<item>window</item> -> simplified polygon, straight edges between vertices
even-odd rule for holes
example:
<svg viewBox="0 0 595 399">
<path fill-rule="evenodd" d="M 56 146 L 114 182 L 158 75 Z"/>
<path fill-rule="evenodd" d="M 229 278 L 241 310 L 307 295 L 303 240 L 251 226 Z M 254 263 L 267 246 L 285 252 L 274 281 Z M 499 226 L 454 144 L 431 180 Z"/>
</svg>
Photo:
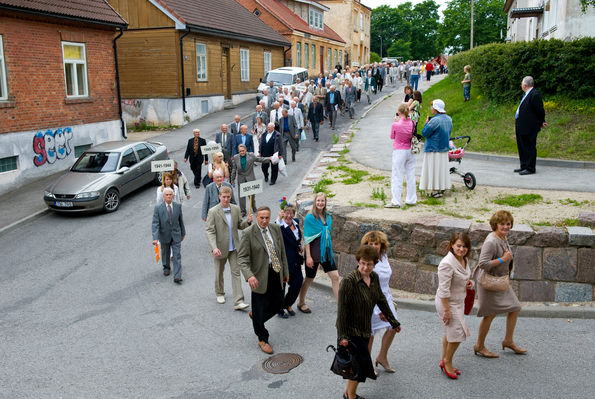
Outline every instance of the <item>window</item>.
<svg viewBox="0 0 595 399">
<path fill-rule="evenodd" d="M 309 44 L 306 43 L 304 49 L 304 66 L 305 68 L 309 68 Z"/>
<path fill-rule="evenodd" d="M 145 145 L 146 144 L 141 143 L 134 145 L 134 149 L 136 150 L 139 160 L 141 161 L 150 156 L 154 152 Z"/>
<path fill-rule="evenodd" d="M 314 9 L 310 8 L 309 13 L 309 25 L 314 28 L 316 28 L 322 30 L 324 29 L 323 19 L 323 15 L 321 12 Z"/>
<path fill-rule="evenodd" d="M 0 158 L 0 173 L 15 170 L 17 169 L 17 162 L 18 156 L 12 156 L 10 157 Z"/>
<path fill-rule="evenodd" d="M 360 13 L 360 30 L 363 31 L 364 31 L 364 17 L 363 13 Z"/>
<path fill-rule="evenodd" d="M 341 49 L 339 52 L 338 64 L 339 63 L 341 65 L 343 65 L 343 53 Z"/>
<path fill-rule="evenodd" d="M 121 164 L 120 167 L 130 167 L 134 166 L 137 162 L 137 161 L 136 157 L 132 148 L 127 149 L 122 156 Z"/>
<path fill-rule="evenodd" d="M 313 43 L 312 45 L 311 48 L 311 62 L 312 68 L 315 68 L 316 66 L 316 47 Z"/>
<path fill-rule="evenodd" d="M 197 73 L 197 81 L 207 81 L 207 58 L 206 45 L 201 43 L 196 43 L 196 51 Z"/>
<path fill-rule="evenodd" d="M 8 89 L 6 75 L 6 69 L 4 56 L 3 45 L 3 38 L 0 34 L 0 100 L 8 100 Z"/>
<path fill-rule="evenodd" d="M 66 42 L 62 42 L 64 68 L 66 85 L 66 93 L 67 97 L 86 97 L 89 95 L 88 90 L 87 74 L 86 53 L 85 44 Z"/>
<path fill-rule="evenodd" d="M 264 75 L 266 75 L 266 73 L 272 69 L 271 56 L 271 52 L 265 51 L 264 54 Z"/>
<path fill-rule="evenodd" d="M 301 42 L 297 42 L 296 45 L 296 65 L 297 67 L 301 67 L 301 55 L 302 57 L 301 50 Z"/>
<path fill-rule="evenodd" d="M 76 146 L 74 148 L 74 157 L 77 159 L 87 150 L 91 147 L 91 144 L 84 144 L 86 145 L 82 145 Z"/>
<path fill-rule="evenodd" d="M 337 65 L 338 61 L 338 51 L 336 48 L 334 51 L 334 64 L 332 65 Z"/>
<path fill-rule="evenodd" d="M 240 53 L 241 73 L 241 81 L 249 81 L 250 79 L 249 62 L 249 50 L 247 49 L 240 49 Z"/>
<path fill-rule="evenodd" d="M 329 48 L 327 51 L 327 55 L 328 71 L 331 72 L 332 72 L 333 68 L 332 63 L 332 50 Z"/>
</svg>

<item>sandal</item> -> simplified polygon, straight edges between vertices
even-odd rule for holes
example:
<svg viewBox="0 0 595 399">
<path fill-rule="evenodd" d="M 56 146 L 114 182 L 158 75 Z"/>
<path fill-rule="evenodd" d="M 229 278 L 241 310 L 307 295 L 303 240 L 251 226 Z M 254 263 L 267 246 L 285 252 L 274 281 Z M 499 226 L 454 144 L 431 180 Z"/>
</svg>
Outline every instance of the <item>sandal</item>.
<svg viewBox="0 0 595 399">
<path fill-rule="evenodd" d="M 304 304 L 296 306 L 300 312 L 308 314 L 313 312 Z"/>
</svg>

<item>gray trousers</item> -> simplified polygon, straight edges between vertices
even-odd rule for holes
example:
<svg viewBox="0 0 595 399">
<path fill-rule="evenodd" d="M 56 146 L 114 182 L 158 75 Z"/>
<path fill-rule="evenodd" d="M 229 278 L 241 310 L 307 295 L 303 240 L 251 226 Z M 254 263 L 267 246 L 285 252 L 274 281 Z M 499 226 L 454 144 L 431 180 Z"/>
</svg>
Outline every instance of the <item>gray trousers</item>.
<svg viewBox="0 0 595 399">
<path fill-rule="evenodd" d="M 346 107 L 347 107 L 349 112 L 350 118 L 353 118 L 355 113 L 354 106 L 354 102 L 348 101 L 346 101 Z"/>
<path fill-rule="evenodd" d="M 336 128 L 335 127 L 337 116 L 337 110 L 335 109 L 335 105 L 333 104 L 334 105 L 329 105 L 328 110 L 328 114 L 329 122 L 332 128 Z"/>
<path fill-rule="evenodd" d="M 174 278 L 177 279 L 181 278 L 182 267 L 181 264 L 181 242 L 176 242 L 172 240 L 172 241 L 168 243 L 160 241 L 161 249 L 161 256 L 163 268 L 165 270 L 170 270 L 170 256 L 173 251 L 173 256 Z"/>
<path fill-rule="evenodd" d="M 241 283 L 240 268 L 238 264 L 237 250 L 229 252 L 226 258 L 214 258 L 215 268 L 215 291 L 217 296 L 225 296 L 224 285 L 224 274 L 225 264 L 229 261 L 231 275 L 233 296 L 234 296 L 234 306 L 244 302 L 244 295 L 242 289 Z"/>
<path fill-rule="evenodd" d="M 287 144 L 288 142 L 292 151 L 292 158 L 295 158 L 295 154 L 297 150 L 297 140 L 300 138 L 296 139 L 292 136 L 290 132 L 284 132 L 283 135 L 283 152 L 286 159 L 285 162 L 288 162 L 287 148 Z"/>
</svg>

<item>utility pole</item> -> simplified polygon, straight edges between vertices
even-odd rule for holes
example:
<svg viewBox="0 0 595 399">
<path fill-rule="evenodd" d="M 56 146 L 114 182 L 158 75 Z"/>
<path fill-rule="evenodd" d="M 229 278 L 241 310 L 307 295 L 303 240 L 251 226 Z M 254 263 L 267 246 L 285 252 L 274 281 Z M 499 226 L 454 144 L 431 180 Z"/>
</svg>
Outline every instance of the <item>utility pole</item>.
<svg viewBox="0 0 595 399">
<path fill-rule="evenodd" d="M 474 44 L 474 0 L 471 0 L 471 18 L 470 41 L 470 49 L 473 49 Z"/>
<path fill-rule="evenodd" d="M 382 36 L 379 36 L 380 40 L 380 56 L 382 60 Z"/>
</svg>

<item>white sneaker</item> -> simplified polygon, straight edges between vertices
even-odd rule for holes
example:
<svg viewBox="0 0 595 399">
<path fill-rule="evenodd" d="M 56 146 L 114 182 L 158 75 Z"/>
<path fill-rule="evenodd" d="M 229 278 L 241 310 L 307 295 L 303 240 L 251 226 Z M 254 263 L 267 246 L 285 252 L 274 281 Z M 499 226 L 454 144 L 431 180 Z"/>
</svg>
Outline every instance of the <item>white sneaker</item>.
<svg viewBox="0 0 595 399">
<path fill-rule="evenodd" d="M 234 306 L 234 310 L 243 310 L 249 307 L 251 305 L 244 303 L 240 303 Z"/>
<path fill-rule="evenodd" d="M 224 304 L 225 302 L 226 301 L 224 296 L 217 296 L 217 302 L 220 304 Z"/>
</svg>

